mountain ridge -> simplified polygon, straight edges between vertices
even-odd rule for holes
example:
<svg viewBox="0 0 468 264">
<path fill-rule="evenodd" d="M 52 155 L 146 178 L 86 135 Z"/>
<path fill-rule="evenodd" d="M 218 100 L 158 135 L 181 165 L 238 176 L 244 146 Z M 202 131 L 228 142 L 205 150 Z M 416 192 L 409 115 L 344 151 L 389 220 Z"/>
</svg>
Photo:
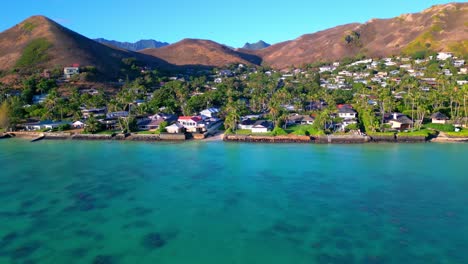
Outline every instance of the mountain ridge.
<svg viewBox="0 0 468 264">
<path fill-rule="evenodd" d="M 247 42 L 242 48 L 242 49 L 249 50 L 260 50 L 268 47 L 272 45 L 270 44 L 269 44 L 263 41 L 264 40 L 259 40 L 258 42 L 252 43 Z"/>
<path fill-rule="evenodd" d="M 138 51 L 149 48 L 159 48 L 170 45 L 169 43 L 165 42 L 163 42 L 151 39 L 144 39 L 134 42 L 122 42 L 114 40 L 109 40 L 102 38 L 95 38 L 97 39 L 92 39 L 102 44 L 110 45 L 116 47 L 132 51 Z"/>
</svg>

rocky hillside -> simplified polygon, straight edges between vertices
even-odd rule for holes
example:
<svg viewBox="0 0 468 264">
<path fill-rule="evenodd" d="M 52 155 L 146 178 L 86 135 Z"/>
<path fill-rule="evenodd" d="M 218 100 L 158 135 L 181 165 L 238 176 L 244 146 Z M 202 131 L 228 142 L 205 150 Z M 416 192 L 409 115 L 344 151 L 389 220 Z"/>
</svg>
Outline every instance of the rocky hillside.
<svg viewBox="0 0 468 264">
<path fill-rule="evenodd" d="M 434 6 L 420 13 L 402 15 L 391 19 L 373 19 L 363 24 L 356 23 L 344 25 L 311 34 L 304 35 L 294 40 L 280 43 L 254 53 L 263 58 L 263 62 L 276 68 L 286 68 L 292 65 L 298 66 L 308 63 L 319 61 L 339 60 L 345 57 L 352 57 L 361 54 L 371 57 L 378 57 L 413 53 L 424 50 L 443 51 L 451 51 L 461 55 L 466 55 L 468 51 L 468 3 L 454 3 L 445 5 Z"/>
</svg>

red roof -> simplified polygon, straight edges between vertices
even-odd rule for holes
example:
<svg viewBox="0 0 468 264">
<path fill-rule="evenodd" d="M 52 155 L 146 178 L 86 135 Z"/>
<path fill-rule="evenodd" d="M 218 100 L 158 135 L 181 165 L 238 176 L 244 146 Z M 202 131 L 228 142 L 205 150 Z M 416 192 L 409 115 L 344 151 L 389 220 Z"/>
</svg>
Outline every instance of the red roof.
<svg viewBox="0 0 468 264">
<path fill-rule="evenodd" d="M 352 110 L 353 107 L 351 105 L 347 104 L 339 104 L 337 105 L 338 109 L 345 108 L 351 108 Z"/>
<path fill-rule="evenodd" d="M 203 121 L 201 120 L 203 119 L 199 116 L 181 116 L 177 119 L 182 120 L 191 120 L 195 122 Z"/>
</svg>

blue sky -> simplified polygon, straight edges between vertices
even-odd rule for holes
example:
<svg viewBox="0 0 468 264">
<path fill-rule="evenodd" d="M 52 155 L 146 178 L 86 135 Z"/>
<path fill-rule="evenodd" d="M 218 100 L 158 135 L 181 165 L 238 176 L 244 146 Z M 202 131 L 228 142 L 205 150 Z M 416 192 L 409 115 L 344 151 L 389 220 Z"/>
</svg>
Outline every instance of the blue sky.
<svg viewBox="0 0 468 264">
<path fill-rule="evenodd" d="M 249 0 L 224 1 L 219 0 L 100 0 L 7 0 L 2 2 L 2 17 L 0 21 L 0 32 L 7 29 L 32 15 L 44 15 L 79 33 L 91 38 L 101 37 L 123 41 L 135 41 L 141 39 L 153 39 L 173 43 L 185 38 L 195 38 L 208 39 L 235 47 L 240 47 L 246 42 L 255 42 L 261 39 L 270 43 L 275 43 L 296 38 L 301 35 L 352 22 L 365 22 L 372 18 L 389 18 L 405 13 L 419 12 L 435 4 L 444 4 L 452 1 L 428 0 L 401 0 L 385 1 L 357 0 L 289 0 L 285 1 Z"/>
</svg>

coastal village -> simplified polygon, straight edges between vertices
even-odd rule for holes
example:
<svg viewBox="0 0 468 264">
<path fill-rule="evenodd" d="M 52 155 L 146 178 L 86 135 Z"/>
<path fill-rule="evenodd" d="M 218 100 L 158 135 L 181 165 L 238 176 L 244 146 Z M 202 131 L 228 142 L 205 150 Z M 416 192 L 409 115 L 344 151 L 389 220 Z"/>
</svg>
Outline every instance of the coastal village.
<svg viewBox="0 0 468 264">
<path fill-rule="evenodd" d="M 447 52 L 430 54 L 416 54 L 411 57 L 393 57 L 377 59 L 358 58 L 328 63 L 317 63 L 298 68 L 278 71 L 268 68 L 237 64 L 220 69 L 197 71 L 188 70 L 186 74 L 166 76 L 149 67 L 131 64 L 135 77 L 134 81 L 118 79 L 119 93 L 109 93 L 99 88 L 78 88 L 80 83 L 90 73 L 90 67 L 75 65 L 63 68 L 63 74 L 53 74 L 48 70 L 25 81 L 23 91 L 9 89 L 3 85 L 3 100 L 13 102 L 17 116 L 9 118 L 8 128 L 4 126 L 4 132 L 44 132 L 67 133 L 71 135 L 104 135 L 111 137 L 120 134 L 125 138 L 132 135 L 150 139 L 163 139 L 153 135 L 184 135 L 178 139 L 204 139 L 214 135 L 225 134 L 225 140 L 246 141 L 256 136 L 260 138 L 290 138 L 291 143 L 306 138 L 338 136 L 361 137 L 422 137 L 427 140 L 438 136 L 458 138 L 468 137 L 467 117 L 468 75 L 465 60 Z M 62 87 L 74 87 L 71 92 L 63 92 Z"/>
</svg>

